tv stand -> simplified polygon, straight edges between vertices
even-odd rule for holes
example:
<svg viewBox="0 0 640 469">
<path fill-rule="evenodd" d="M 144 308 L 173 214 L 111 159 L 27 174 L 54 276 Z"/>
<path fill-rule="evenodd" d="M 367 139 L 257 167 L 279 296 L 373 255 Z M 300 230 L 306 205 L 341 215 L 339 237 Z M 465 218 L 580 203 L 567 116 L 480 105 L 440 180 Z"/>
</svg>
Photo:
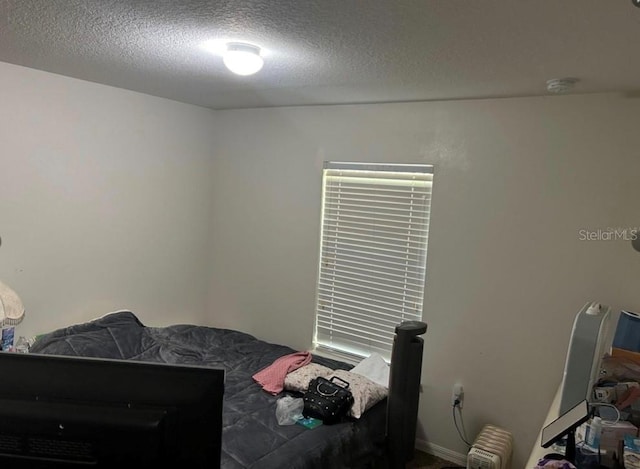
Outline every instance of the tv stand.
<svg viewBox="0 0 640 469">
<path fill-rule="evenodd" d="M 568 432 L 566 440 L 565 459 L 566 460 L 575 465 L 576 455 L 576 446 L 575 433 L 575 429 Z"/>
<path fill-rule="evenodd" d="M 569 462 L 575 465 L 576 453 L 575 430 L 574 430 L 567 433 L 565 450 L 565 454 L 559 453 L 548 453 L 543 456 L 545 459 L 556 460 L 564 460 Z"/>
</svg>

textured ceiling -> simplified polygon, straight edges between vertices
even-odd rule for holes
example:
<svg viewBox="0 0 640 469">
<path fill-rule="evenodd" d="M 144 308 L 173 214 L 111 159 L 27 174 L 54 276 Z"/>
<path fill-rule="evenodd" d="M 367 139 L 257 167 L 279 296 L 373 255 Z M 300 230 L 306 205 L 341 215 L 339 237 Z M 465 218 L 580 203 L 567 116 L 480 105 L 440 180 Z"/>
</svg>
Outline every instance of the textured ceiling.
<svg viewBox="0 0 640 469">
<path fill-rule="evenodd" d="M 247 0 L 0 0 L 0 61 L 16 64 L 217 109 L 274 106 L 546 95 L 545 81 L 557 77 L 577 77 L 580 81 L 572 92 L 585 93 L 608 91 L 636 92 L 640 87 L 640 10 L 629 0 Z M 234 76 L 224 68 L 221 58 L 199 47 L 206 41 L 223 42 L 232 40 L 256 43 L 265 49 L 265 66 L 258 74 L 247 77 Z"/>
</svg>

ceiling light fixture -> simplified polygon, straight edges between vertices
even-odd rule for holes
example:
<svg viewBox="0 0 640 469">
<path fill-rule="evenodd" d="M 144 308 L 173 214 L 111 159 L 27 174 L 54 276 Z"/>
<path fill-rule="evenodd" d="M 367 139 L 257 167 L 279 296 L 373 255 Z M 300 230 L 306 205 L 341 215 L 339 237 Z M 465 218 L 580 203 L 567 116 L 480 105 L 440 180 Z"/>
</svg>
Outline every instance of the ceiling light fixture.
<svg viewBox="0 0 640 469">
<path fill-rule="evenodd" d="M 255 74 L 263 67 L 264 61 L 260 54 L 260 48 L 253 45 L 242 43 L 229 43 L 223 55 L 223 61 L 226 67 L 231 71 L 236 74 L 245 76 Z"/>
</svg>

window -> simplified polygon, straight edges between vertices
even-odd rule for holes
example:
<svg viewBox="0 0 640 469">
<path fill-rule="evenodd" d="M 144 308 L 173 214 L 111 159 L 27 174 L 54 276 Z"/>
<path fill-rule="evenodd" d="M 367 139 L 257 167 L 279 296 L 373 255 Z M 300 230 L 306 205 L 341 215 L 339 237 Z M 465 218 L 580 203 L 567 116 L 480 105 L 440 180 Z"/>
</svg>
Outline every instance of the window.
<svg viewBox="0 0 640 469">
<path fill-rule="evenodd" d="M 392 165 L 326 162 L 323 171 L 322 213 L 319 272 L 318 278 L 314 343 L 317 349 L 364 357 L 376 352 L 389 360 L 396 326 L 403 321 L 422 319 L 433 168 L 428 165 Z"/>
</svg>

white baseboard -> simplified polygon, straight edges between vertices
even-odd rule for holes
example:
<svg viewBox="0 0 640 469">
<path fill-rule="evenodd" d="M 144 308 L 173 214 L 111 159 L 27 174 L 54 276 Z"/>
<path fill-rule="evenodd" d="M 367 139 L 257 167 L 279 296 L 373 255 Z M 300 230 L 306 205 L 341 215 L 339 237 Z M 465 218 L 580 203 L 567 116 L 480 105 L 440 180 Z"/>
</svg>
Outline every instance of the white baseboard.
<svg viewBox="0 0 640 469">
<path fill-rule="evenodd" d="M 467 460 L 467 455 L 456 452 L 441 446 L 430 443 L 424 440 L 416 439 L 416 449 L 438 457 L 462 466 L 466 468 Z"/>
</svg>

